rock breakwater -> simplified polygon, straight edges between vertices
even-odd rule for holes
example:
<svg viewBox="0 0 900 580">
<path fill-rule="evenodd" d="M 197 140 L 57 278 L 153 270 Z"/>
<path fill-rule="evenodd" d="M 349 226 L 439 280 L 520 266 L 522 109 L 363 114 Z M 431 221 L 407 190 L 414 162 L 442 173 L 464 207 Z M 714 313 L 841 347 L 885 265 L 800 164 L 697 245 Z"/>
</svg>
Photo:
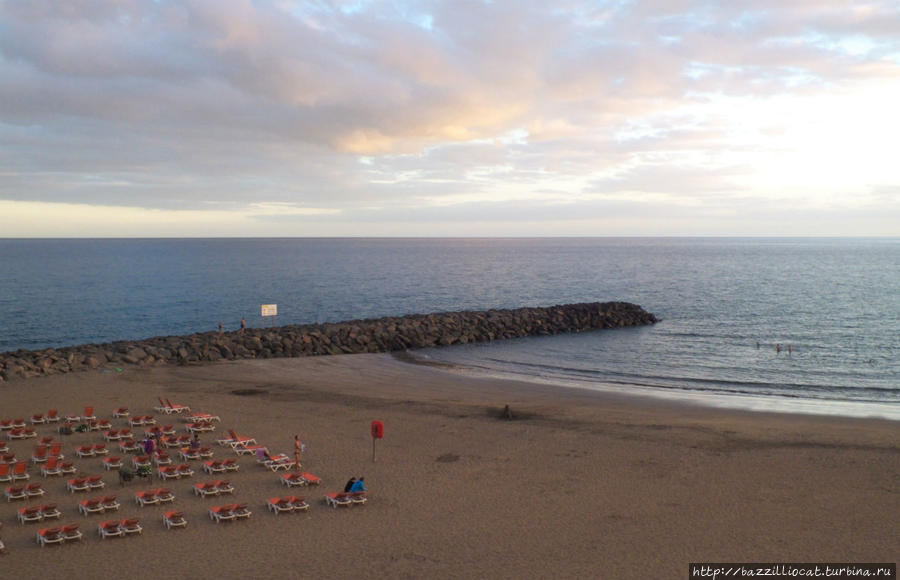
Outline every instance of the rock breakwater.
<svg viewBox="0 0 900 580">
<path fill-rule="evenodd" d="M 0 382 L 100 368 L 170 364 L 186 364 L 224 360 L 388 352 L 541 335 L 549 335 L 652 324 L 657 321 L 656 317 L 639 306 L 623 302 L 606 302 L 495 310 L 453 312 L 267 328 L 254 328 L 226 333 L 210 332 L 181 336 L 158 337 L 135 341 L 121 341 L 33 351 L 22 350 L 0 354 Z"/>
</svg>

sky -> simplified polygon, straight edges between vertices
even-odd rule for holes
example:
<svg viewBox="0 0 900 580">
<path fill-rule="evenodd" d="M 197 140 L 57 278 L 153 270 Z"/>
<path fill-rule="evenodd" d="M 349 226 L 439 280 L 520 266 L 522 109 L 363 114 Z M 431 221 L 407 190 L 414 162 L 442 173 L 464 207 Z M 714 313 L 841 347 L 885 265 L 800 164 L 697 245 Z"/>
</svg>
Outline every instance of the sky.
<svg viewBox="0 0 900 580">
<path fill-rule="evenodd" d="M 0 237 L 615 236 L 900 236 L 900 2 L 823 0 L 632 1 L 520 0 L 289 1 L 211 0 L 0 0 Z"/>
</svg>

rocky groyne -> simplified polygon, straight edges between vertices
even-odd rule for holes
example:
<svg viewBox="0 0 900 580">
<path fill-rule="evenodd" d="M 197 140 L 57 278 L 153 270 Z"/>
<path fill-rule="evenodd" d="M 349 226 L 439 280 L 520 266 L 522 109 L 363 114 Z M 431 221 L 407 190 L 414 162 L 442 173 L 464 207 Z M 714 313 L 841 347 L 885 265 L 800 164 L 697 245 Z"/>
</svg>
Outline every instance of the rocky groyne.
<svg viewBox="0 0 900 580">
<path fill-rule="evenodd" d="M 539 335 L 549 335 L 651 324 L 657 322 L 655 316 L 637 305 L 621 302 L 607 302 L 496 310 L 453 312 L 317 324 L 248 329 L 223 333 L 213 332 L 86 345 L 36 351 L 14 351 L 0 354 L 0 381 L 10 381 L 47 375 L 129 365 L 144 366 L 193 363 L 243 359 L 388 352 Z"/>
</svg>

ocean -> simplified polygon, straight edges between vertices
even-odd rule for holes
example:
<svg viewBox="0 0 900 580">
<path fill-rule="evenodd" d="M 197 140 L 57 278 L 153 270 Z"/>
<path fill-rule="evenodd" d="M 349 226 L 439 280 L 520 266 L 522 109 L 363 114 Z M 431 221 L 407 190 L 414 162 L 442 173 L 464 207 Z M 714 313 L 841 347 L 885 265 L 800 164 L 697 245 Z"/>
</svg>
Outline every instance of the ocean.
<svg viewBox="0 0 900 580">
<path fill-rule="evenodd" d="M 230 331 L 244 318 L 249 326 L 286 325 L 422 313 L 602 301 L 625 301 L 638 303 L 661 320 L 654 326 L 558 336 L 530 338 L 416 351 L 417 357 L 457 365 L 463 372 L 692 401 L 708 405 L 757 410 L 803 412 L 900 419 L 900 239 L 711 238 L 372 239 L 0 239 L 0 352 L 214 331 L 220 322 Z M 260 315 L 261 304 L 277 304 L 278 316 L 265 318 Z"/>
</svg>

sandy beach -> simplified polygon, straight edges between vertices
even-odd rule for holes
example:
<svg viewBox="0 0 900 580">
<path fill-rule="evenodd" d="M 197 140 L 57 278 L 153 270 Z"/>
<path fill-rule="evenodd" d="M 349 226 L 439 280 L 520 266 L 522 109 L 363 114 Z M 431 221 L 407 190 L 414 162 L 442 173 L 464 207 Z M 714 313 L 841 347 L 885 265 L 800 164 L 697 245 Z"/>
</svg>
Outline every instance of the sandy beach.
<svg viewBox="0 0 900 580">
<path fill-rule="evenodd" d="M 222 417 L 215 433 L 201 437 L 218 459 L 237 456 L 212 441 L 228 429 L 256 438 L 273 452 L 291 453 L 293 435 L 299 432 L 307 447 L 303 468 L 323 478 L 322 486 L 287 489 L 251 456 L 239 457 L 240 471 L 228 476 L 236 488 L 233 499 L 201 498 L 191 493 L 193 483 L 209 480 L 195 460 L 195 476 L 166 483 L 189 522 L 187 528 L 166 530 L 161 521 L 162 506 L 137 507 L 133 493 L 163 484 L 134 481 L 123 487 L 97 458 L 74 459 L 79 475 L 100 474 L 123 505 L 117 514 L 82 516 L 76 509 L 78 500 L 98 494 L 68 494 L 64 478 L 42 478 L 36 466 L 29 466 L 30 482 L 40 481 L 48 493 L 41 499 L 0 503 L 1 537 L 8 551 L 0 560 L 4 578 L 91 573 L 139 578 L 177 575 L 202 578 L 283 576 L 293 578 L 686 578 L 689 562 L 895 562 L 898 558 L 897 522 L 900 512 L 900 423 L 887 421 L 738 412 L 500 380 L 471 378 L 440 368 L 405 363 L 389 355 L 348 355 L 75 373 L 2 384 L 2 418 L 27 417 L 50 409 L 79 414 L 89 404 L 104 419 L 118 406 L 128 406 L 133 414 L 153 414 L 183 430 L 184 423 L 175 416 L 169 422 L 153 410 L 159 396 Z M 16 517 L 18 507 L 55 501 L 63 513 L 60 523 L 78 522 L 86 537 L 79 543 L 38 547 L 34 532 L 57 522 L 20 524 Z M 362 475 L 370 491 L 368 504 L 336 509 L 324 505 L 324 493 L 341 490 L 349 477 Z M 95 528 L 102 519 L 141 517 L 143 535 L 101 541 Z M 306 512 L 275 516 L 266 509 L 266 498 L 292 493 L 305 495 L 312 507 Z M 245 501 L 254 513 L 248 520 L 217 524 L 207 517 L 208 506 Z M 94 431 L 61 437 L 65 454 L 73 458 L 76 445 L 103 441 Z M 373 463 L 370 421 L 383 420 L 386 432 Z M 30 459 L 35 439 L 9 442 L 18 459 Z M 55 434 L 55 426 L 38 426 L 38 436 Z M 513 421 L 499 417 L 505 404 L 514 412 Z"/>
</svg>

